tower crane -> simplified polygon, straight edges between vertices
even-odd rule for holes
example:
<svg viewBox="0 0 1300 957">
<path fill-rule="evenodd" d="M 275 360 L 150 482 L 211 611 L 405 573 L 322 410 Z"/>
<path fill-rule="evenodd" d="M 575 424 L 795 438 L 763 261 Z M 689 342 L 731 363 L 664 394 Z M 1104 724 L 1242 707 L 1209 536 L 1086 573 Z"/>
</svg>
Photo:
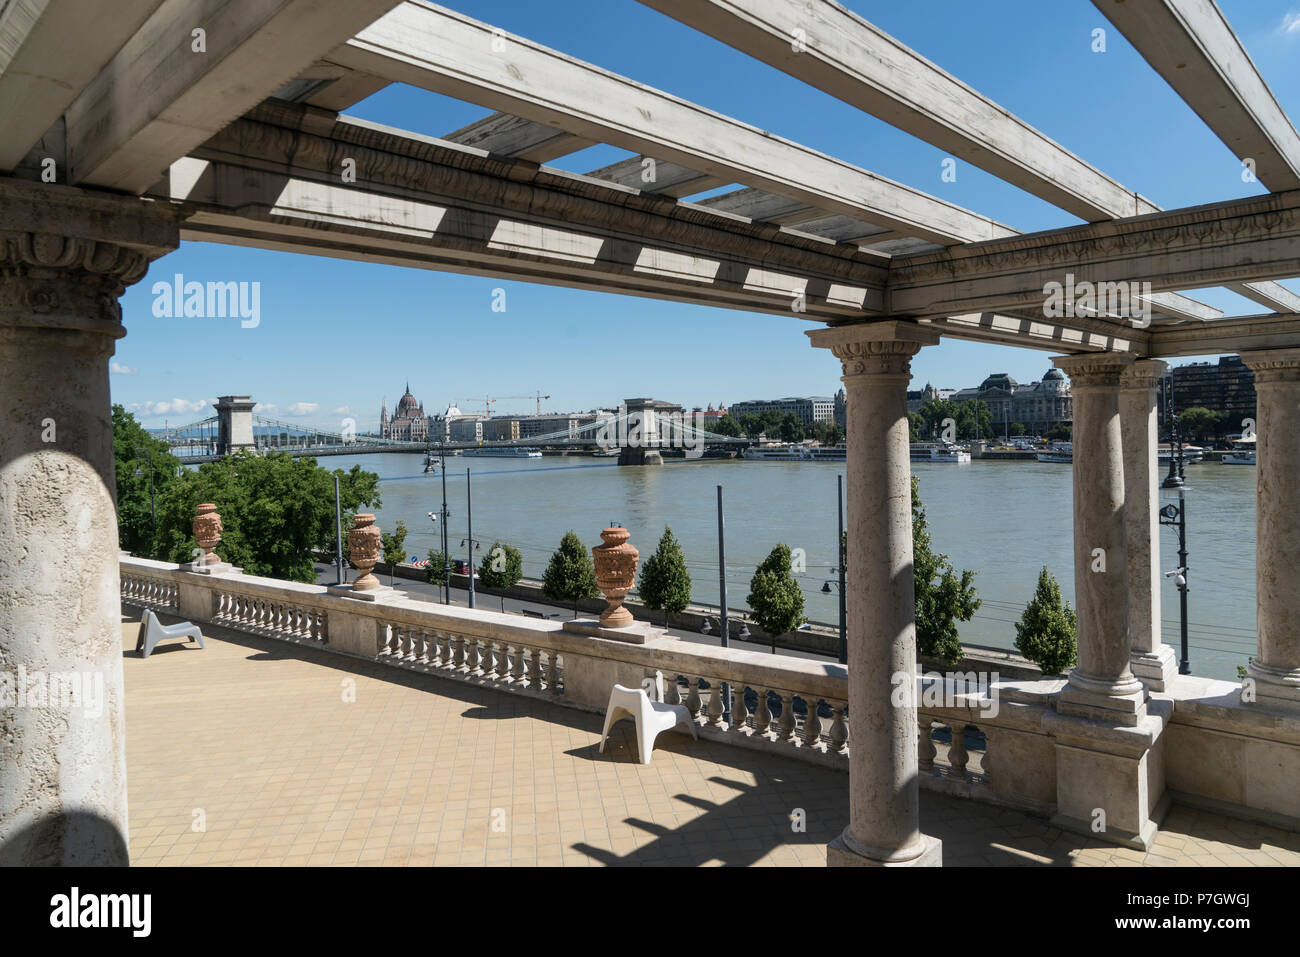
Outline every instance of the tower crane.
<svg viewBox="0 0 1300 957">
<path fill-rule="evenodd" d="M 528 395 L 518 395 L 491 397 L 486 395 L 481 398 L 475 397 L 460 399 L 456 401 L 471 402 L 484 401 L 485 412 L 490 418 L 492 405 L 502 400 L 515 399 L 535 399 L 537 415 L 541 416 L 541 401 L 550 399 L 551 395 L 545 395 L 539 392 Z"/>
</svg>

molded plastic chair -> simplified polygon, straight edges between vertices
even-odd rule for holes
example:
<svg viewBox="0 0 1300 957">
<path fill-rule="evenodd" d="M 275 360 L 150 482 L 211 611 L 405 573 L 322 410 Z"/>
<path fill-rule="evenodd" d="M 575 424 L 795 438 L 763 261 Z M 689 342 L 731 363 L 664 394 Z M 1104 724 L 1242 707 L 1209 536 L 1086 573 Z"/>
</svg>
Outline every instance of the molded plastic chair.
<svg viewBox="0 0 1300 957">
<path fill-rule="evenodd" d="M 151 610 L 145 609 L 142 615 L 136 650 L 144 658 L 148 658 L 160 640 L 176 638 L 187 638 L 198 641 L 199 647 L 205 649 L 202 635 L 198 626 L 187 622 L 183 622 L 169 626 L 163 625 Z"/>
<path fill-rule="evenodd" d="M 695 724 L 685 706 L 652 701 L 643 689 L 631 689 L 615 684 L 609 700 L 600 748 L 603 754 L 611 726 L 621 718 L 632 717 L 635 721 L 640 764 L 649 765 L 654 742 L 660 733 L 684 725 L 694 739 L 698 740 Z"/>
</svg>

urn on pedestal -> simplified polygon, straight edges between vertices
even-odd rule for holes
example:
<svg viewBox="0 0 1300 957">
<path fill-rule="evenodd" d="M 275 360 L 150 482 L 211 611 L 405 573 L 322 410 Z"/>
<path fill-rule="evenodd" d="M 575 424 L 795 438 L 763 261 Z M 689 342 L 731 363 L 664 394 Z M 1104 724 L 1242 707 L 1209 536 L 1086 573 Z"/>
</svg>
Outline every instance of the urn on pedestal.
<svg viewBox="0 0 1300 957">
<path fill-rule="evenodd" d="M 600 615 L 600 626 L 615 628 L 624 627 L 633 623 L 634 617 L 622 604 L 634 582 L 640 552 L 628 542 L 630 535 L 627 529 L 620 527 L 609 527 L 600 532 L 603 545 L 592 548 L 597 583 L 609 606 Z"/>
<path fill-rule="evenodd" d="M 373 575 L 372 570 L 379 557 L 381 545 L 381 530 L 374 524 L 375 516 L 370 513 L 357 513 L 354 518 L 354 525 L 348 534 L 349 558 L 362 574 L 352 583 L 352 591 L 367 591 L 381 587 L 380 581 Z"/>
<path fill-rule="evenodd" d="M 203 567 L 221 564 L 221 558 L 212 551 L 221 540 L 222 522 L 220 514 L 216 510 L 217 506 L 212 503 L 203 503 L 198 505 L 196 514 L 192 521 L 192 528 L 194 536 L 203 553 L 194 564 Z"/>
</svg>

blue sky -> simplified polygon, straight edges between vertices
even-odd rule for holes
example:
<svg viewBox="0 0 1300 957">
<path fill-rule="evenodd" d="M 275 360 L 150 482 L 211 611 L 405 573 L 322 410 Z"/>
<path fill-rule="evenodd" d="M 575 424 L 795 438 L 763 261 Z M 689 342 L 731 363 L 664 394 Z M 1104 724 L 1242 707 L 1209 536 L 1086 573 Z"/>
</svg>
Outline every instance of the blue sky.
<svg viewBox="0 0 1300 957">
<path fill-rule="evenodd" d="M 826 351 L 810 349 L 803 331 L 815 325 L 795 319 L 500 280 L 202 243 L 188 243 L 158 262 L 122 300 L 128 336 L 118 343 L 111 392 L 149 426 L 190 422 L 212 413 L 207 401 L 220 394 L 251 394 L 264 414 L 337 430 L 342 417 L 355 416 L 359 430 L 374 428 L 383 397 L 393 406 L 407 381 L 428 412 L 452 402 L 472 410 L 471 396 L 551 395 L 544 409 L 588 409 L 640 394 L 700 406 L 751 398 L 834 393 L 839 365 Z M 1240 163 L 1086 0 L 912 0 L 904 4 L 857 0 L 846 5 L 1124 184 L 1168 209 L 1263 193 L 1259 184 L 1242 182 Z M 1026 231 L 1073 225 L 1078 219 L 963 162 L 953 183 L 941 181 L 942 152 L 632 0 L 461 0 L 448 5 L 479 19 L 841 158 Z M 1288 114 L 1300 118 L 1300 0 L 1220 0 L 1220 5 Z M 996 370 L 1030 382 L 1049 368 L 1049 353 L 947 340 L 913 360 L 914 386 L 969 387 Z M 188 280 L 261 282 L 261 322 L 244 329 L 237 320 L 155 318 L 151 285 L 180 273 Z M 396 84 L 346 111 L 352 115 L 428 135 L 445 135 L 491 111 Z M 584 173 L 630 154 L 599 145 L 551 164 Z M 1196 296 L 1234 315 L 1263 310 L 1231 292 L 1202 290 Z M 531 400 L 501 399 L 495 412 L 529 411 Z M 1106 52 L 1092 53 L 1092 31 L 1106 29 Z M 496 288 L 505 289 L 505 312 L 491 310 Z"/>
</svg>

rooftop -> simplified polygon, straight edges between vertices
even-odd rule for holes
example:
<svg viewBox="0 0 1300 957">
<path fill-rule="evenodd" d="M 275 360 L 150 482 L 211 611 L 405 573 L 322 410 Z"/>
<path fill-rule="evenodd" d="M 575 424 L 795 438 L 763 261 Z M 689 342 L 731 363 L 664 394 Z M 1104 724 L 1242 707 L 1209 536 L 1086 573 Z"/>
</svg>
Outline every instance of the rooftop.
<svg viewBox="0 0 1300 957">
<path fill-rule="evenodd" d="M 124 605 L 122 620 L 125 678 L 131 861 L 139 865 L 825 865 L 825 846 L 843 827 L 848 799 L 847 773 L 722 743 L 667 734 L 659 739 L 650 766 L 637 764 L 630 723 L 616 725 L 607 754 L 598 751 L 602 718 L 552 703 L 204 624 L 206 650 L 168 643 L 143 660 L 133 652 L 140 612 Z M 1180 807 L 1171 810 L 1152 849 L 1145 853 L 1067 833 L 1032 815 L 923 790 L 920 810 L 925 831 L 943 839 L 946 865 L 1161 866 L 1300 866 L 1300 835 Z M 807 830 L 795 831 L 790 815 L 801 807 Z M 206 830 L 193 829 L 200 810 Z"/>
</svg>

